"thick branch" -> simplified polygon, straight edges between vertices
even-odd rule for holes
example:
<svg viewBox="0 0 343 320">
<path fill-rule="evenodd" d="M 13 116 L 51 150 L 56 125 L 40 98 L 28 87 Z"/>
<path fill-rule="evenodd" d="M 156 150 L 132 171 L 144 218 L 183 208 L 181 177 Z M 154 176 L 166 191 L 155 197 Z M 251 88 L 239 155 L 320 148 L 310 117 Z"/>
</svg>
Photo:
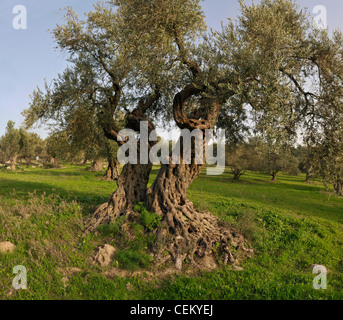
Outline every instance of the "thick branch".
<svg viewBox="0 0 343 320">
<path fill-rule="evenodd" d="M 145 114 L 145 113 L 160 97 L 160 92 L 161 91 L 157 90 L 151 96 L 146 99 L 142 98 L 139 102 L 137 108 L 132 111 L 131 114 L 132 116 L 141 117 Z"/>
<path fill-rule="evenodd" d="M 191 60 L 187 57 L 185 48 L 183 43 L 176 28 L 174 28 L 175 41 L 178 47 L 181 59 L 181 62 L 186 65 L 191 72 L 192 72 L 193 76 L 194 79 L 199 77 L 201 74 L 201 70 L 197 62 Z"/>
<path fill-rule="evenodd" d="M 200 109 L 202 115 L 201 119 L 197 118 L 191 118 L 186 115 L 184 108 L 187 101 L 191 97 L 201 93 L 205 89 L 200 89 L 191 84 L 185 88 L 175 96 L 173 104 L 173 109 L 174 119 L 176 123 L 180 129 L 187 129 L 192 130 L 197 129 L 204 130 L 208 129 L 213 128 L 218 118 L 220 110 L 225 101 L 224 99 L 206 98 L 202 98 L 201 103 L 203 104 Z M 193 117 L 195 114 L 193 112 Z"/>
</svg>

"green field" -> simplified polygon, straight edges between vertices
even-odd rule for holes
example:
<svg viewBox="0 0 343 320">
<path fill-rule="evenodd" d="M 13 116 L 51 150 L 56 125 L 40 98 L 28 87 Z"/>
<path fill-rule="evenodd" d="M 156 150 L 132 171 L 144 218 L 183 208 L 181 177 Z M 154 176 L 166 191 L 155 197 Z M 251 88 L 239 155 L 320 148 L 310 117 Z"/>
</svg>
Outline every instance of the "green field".
<svg viewBox="0 0 343 320">
<path fill-rule="evenodd" d="M 116 246 L 107 234 L 90 235 L 82 239 L 82 228 L 94 208 L 105 201 L 115 188 L 115 183 L 103 181 L 102 174 L 85 171 L 86 167 L 67 165 L 60 169 L 49 169 L 26 167 L 13 173 L 0 168 L 0 241 L 10 241 L 17 246 L 13 254 L 0 254 L 0 299 L 205 299 L 343 299 L 343 200 L 324 188 L 320 181 L 305 185 L 303 176 L 292 177 L 280 174 L 277 183 L 272 183 L 268 175 L 250 172 L 241 178 L 240 182 L 234 182 L 229 172 L 217 177 L 202 176 L 195 181 L 189 190 L 188 195 L 198 209 L 211 212 L 233 225 L 250 240 L 255 251 L 255 256 L 242 262 L 243 271 L 235 271 L 229 266 L 210 272 L 200 272 L 193 276 L 168 274 L 154 278 L 151 274 L 152 266 L 147 267 L 146 274 L 122 277 L 117 264 L 104 269 L 91 263 L 90 258 L 96 246 L 106 243 Z M 16 264 L 25 266 L 28 272 L 28 289 L 16 291 L 12 288 L 13 268 Z M 328 290 L 315 290 L 311 284 L 315 276 L 312 272 L 314 264 L 324 265 L 328 271 Z M 151 183 L 159 168 L 155 167 L 151 176 Z"/>
</svg>

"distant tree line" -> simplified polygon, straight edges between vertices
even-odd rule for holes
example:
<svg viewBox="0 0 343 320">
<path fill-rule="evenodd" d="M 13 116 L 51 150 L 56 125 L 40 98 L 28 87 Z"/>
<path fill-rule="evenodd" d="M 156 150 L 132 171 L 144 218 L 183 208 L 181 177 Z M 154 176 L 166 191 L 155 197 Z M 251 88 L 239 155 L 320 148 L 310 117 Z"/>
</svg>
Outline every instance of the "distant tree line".
<svg viewBox="0 0 343 320">
<path fill-rule="evenodd" d="M 46 148 L 45 143 L 37 134 L 28 132 L 22 128 L 18 129 L 15 128 L 15 123 L 12 121 L 8 121 L 5 134 L 0 138 L 0 160 L 3 164 L 7 162 L 10 166 L 10 170 L 16 170 L 17 163 L 20 162 L 24 159 L 29 166 L 34 158 L 42 156 Z"/>
<path fill-rule="evenodd" d="M 304 182 L 309 183 L 315 179 L 321 179 L 328 188 L 331 184 L 338 195 L 343 196 L 343 144 L 336 141 L 332 141 L 335 137 L 328 137 L 320 143 L 304 145 L 299 143 L 290 145 L 284 144 L 278 144 L 275 142 L 269 141 L 260 136 L 255 136 L 242 141 L 227 144 L 226 153 L 226 165 L 232 175 L 234 180 L 238 180 L 248 171 L 262 172 L 270 175 L 273 182 L 277 182 L 277 176 L 280 171 L 295 176 L 301 173 L 306 175 Z"/>
<path fill-rule="evenodd" d="M 38 134 L 28 131 L 21 127 L 16 129 L 15 122 L 10 120 L 7 124 L 5 134 L 0 137 L 0 163 L 7 166 L 9 170 L 15 171 L 18 165 L 24 164 L 29 166 L 34 164 L 51 168 L 59 168 L 61 162 L 66 162 L 85 165 L 91 161 L 90 171 L 102 172 L 104 168 L 104 160 L 108 162 L 108 167 L 104 176 L 105 180 L 115 180 L 118 178 L 120 165 L 117 159 L 117 145 L 108 140 L 101 134 L 91 130 L 97 127 L 90 128 L 84 121 L 83 132 L 87 131 L 89 133 L 79 137 L 75 134 L 71 134 L 70 130 L 51 131 L 46 139 L 42 139 Z"/>
</svg>

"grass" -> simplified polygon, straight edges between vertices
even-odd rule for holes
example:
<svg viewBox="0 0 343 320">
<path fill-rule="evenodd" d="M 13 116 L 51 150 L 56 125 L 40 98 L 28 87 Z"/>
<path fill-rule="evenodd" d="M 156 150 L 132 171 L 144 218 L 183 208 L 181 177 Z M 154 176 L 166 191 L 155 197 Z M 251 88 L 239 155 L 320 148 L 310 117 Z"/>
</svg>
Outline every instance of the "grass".
<svg viewBox="0 0 343 320">
<path fill-rule="evenodd" d="M 90 211 L 105 201 L 115 188 L 115 183 L 102 181 L 102 174 L 85 171 L 85 167 L 67 165 L 61 169 L 25 168 L 17 172 L 9 172 L 0 168 L 0 241 L 10 241 L 17 246 L 14 254 L 0 254 L 0 299 L 205 299 L 343 299 L 343 199 L 326 190 L 320 181 L 305 185 L 303 176 L 291 177 L 280 173 L 277 183 L 272 183 L 270 177 L 264 174 L 249 172 L 236 183 L 228 172 L 215 178 L 202 174 L 193 184 L 187 193 L 198 209 L 208 210 L 233 225 L 249 238 L 256 252 L 255 256 L 243 262 L 244 271 L 235 271 L 229 266 L 210 273 L 202 272 L 193 277 L 181 275 L 155 279 L 135 276 L 127 278 L 110 275 L 110 267 L 103 269 L 91 263 L 90 258 L 97 245 L 108 243 L 118 248 L 115 264 L 131 270 L 144 266 L 153 270 L 148 257 L 143 256 L 145 243 L 124 251 L 124 241 L 120 244 L 112 234 L 120 232 L 118 226 L 114 225 L 101 229 L 98 235 L 91 234 L 85 238 L 81 238 L 83 221 L 89 217 Z M 328 290 L 313 290 L 312 282 L 315 276 L 312 272 L 314 263 L 324 265 L 328 270 Z M 13 267 L 17 265 L 24 265 L 28 272 L 28 289 L 16 291 L 10 286 L 14 277 Z M 140 225 L 136 226 L 136 233 L 159 222 L 153 215 L 143 212 Z M 155 167 L 151 174 L 151 184 L 159 168 Z"/>
</svg>

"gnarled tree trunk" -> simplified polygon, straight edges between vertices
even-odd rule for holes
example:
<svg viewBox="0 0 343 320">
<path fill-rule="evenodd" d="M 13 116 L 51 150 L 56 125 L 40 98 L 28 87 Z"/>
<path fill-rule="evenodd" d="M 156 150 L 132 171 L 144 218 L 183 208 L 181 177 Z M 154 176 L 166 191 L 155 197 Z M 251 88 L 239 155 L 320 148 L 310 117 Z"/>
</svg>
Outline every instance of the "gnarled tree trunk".
<svg viewBox="0 0 343 320">
<path fill-rule="evenodd" d="M 149 181 L 150 173 L 152 168 L 152 164 L 149 160 L 147 164 L 140 164 L 140 141 L 137 141 L 137 164 L 128 163 L 124 165 L 123 169 L 117 180 L 117 189 L 110 197 L 108 201 L 97 208 L 91 220 L 87 226 L 85 232 L 85 234 L 95 230 L 99 225 L 114 222 L 117 217 L 121 215 L 129 215 L 134 205 L 139 202 L 145 202 L 147 193 L 147 185 Z M 140 121 L 147 121 L 144 115 L 145 110 L 155 101 L 157 96 L 154 96 L 146 101 L 142 99 L 137 107 L 127 118 L 127 127 L 138 132 L 140 128 Z M 116 139 L 120 147 L 125 143 L 117 139 L 119 130 L 116 128 L 112 128 L 111 130 L 105 129 L 105 135 L 114 140 Z M 152 123 L 148 121 L 148 128 L 149 134 L 155 129 Z M 149 149 L 153 144 L 155 143 L 149 143 Z"/>
<path fill-rule="evenodd" d="M 221 258 L 223 264 L 233 264 L 237 269 L 239 263 L 242 258 L 252 253 L 250 246 L 238 232 L 228 226 L 224 226 L 217 217 L 208 212 L 201 212 L 195 209 L 192 202 L 187 199 L 187 191 L 192 182 L 200 175 L 203 165 L 195 164 L 194 145 L 192 147 L 192 164 L 184 164 L 182 158 L 179 164 L 174 164 L 162 165 L 157 177 L 153 184 L 148 191 L 148 208 L 153 211 L 163 216 L 162 225 L 159 231 L 159 237 L 161 242 L 166 244 L 166 248 L 174 262 L 177 269 L 181 270 L 184 261 L 187 259 L 195 266 L 201 269 L 215 269 L 218 265 L 218 258 Z M 155 258 L 161 262 L 166 258 L 159 252 L 155 252 Z"/>
<path fill-rule="evenodd" d="M 139 202 L 145 202 L 149 178 L 152 167 L 152 163 L 146 164 L 131 164 L 129 163 L 124 165 L 123 169 L 117 181 L 117 189 L 110 197 L 108 201 L 97 208 L 93 216 L 86 229 L 86 233 L 95 230 L 99 225 L 114 222 L 117 217 L 121 215 L 129 214 L 135 204 Z"/>
<path fill-rule="evenodd" d="M 105 173 L 104 178 L 107 181 L 114 181 L 118 179 L 119 175 L 120 164 L 118 160 L 116 158 L 115 160 L 111 158 L 109 159 L 108 160 L 108 168 Z"/>
<path fill-rule="evenodd" d="M 103 160 L 101 159 L 96 159 L 95 162 L 94 160 L 90 169 L 91 172 L 101 172 L 103 169 Z"/>
</svg>

